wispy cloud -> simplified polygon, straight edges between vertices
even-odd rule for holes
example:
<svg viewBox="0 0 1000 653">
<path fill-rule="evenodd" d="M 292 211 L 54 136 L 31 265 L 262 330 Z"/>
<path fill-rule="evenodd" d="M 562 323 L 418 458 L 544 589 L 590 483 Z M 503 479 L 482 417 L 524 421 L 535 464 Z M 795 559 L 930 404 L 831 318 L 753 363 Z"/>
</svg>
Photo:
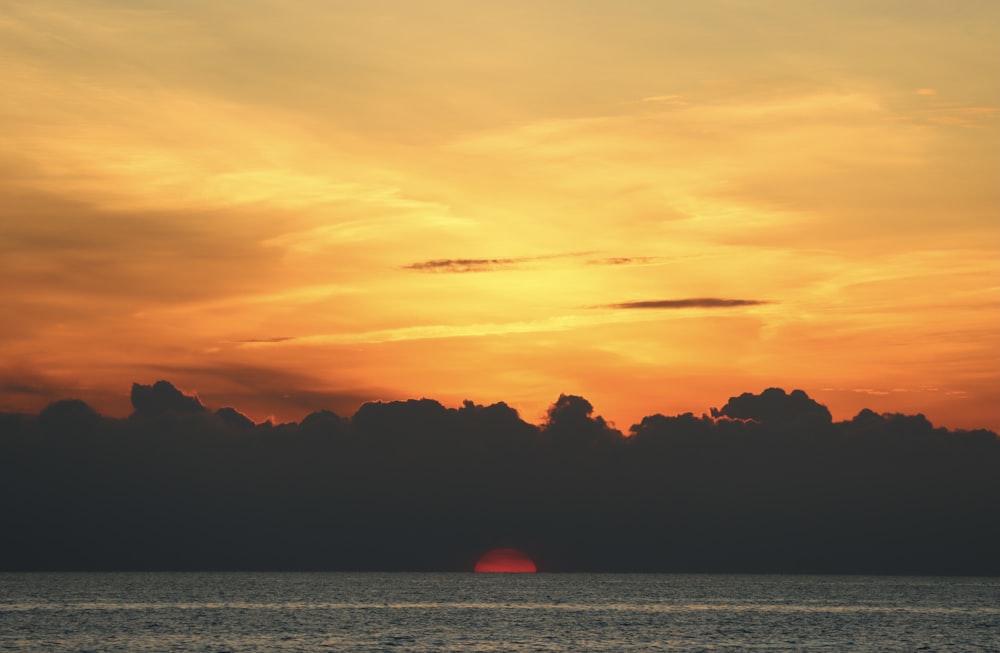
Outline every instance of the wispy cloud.
<svg viewBox="0 0 1000 653">
<path fill-rule="evenodd" d="M 533 256 L 494 258 L 469 258 L 435 259 L 415 262 L 402 267 L 405 269 L 425 272 L 446 273 L 462 273 L 491 271 L 514 268 L 527 263 L 563 258 L 573 258 L 587 255 L 591 252 L 576 252 L 569 253 Z"/>
<path fill-rule="evenodd" d="M 682 299 L 650 300 L 615 303 L 601 306 L 601 308 L 628 309 L 674 309 L 697 308 L 719 308 L 740 307 L 762 305 L 772 303 L 764 300 L 712 298 L 686 298 Z"/>
<path fill-rule="evenodd" d="M 658 263 L 666 259 L 665 257 L 649 256 L 633 256 L 629 257 L 611 257 L 596 259 L 590 259 L 585 262 L 589 265 L 604 265 L 608 266 L 631 265 L 642 265 Z"/>
<path fill-rule="evenodd" d="M 290 341 L 296 338 L 292 336 L 283 336 L 279 337 L 256 338 L 237 340 L 238 343 L 276 343 Z"/>
<path fill-rule="evenodd" d="M 308 335 L 292 339 L 296 344 L 329 345 L 348 345 L 466 337 L 478 337 L 524 333 L 564 331 L 593 324 L 605 323 L 613 320 L 595 320 L 588 317 L 572 315 L 563 315 L 538 320 L 480 323 L 457 325 L 434 324 L 359 332 L 320 334 Z M 286 342 L 279 340 L 257 340 L 244 343 L 247 347 L 264 346 Z"/>
<path fill-rule="evenodd" d="M 427 272 L 440 272 L 457 273 L 491 271 L 513 267 L 525 262 L 536 260 L 532 257 L 522 257 L 518 258 L 463 259 L 438 259 L 415 262 L 404 266 L 405 269 Z"/>
<path fill-rule="evenodd" d="M 659 95 L 643 97 L 640 102 L 647 103 L 657 103 L 666 104 L 683 105 L 688 103 L 680 95 L 672 94 L 666 95 Z"/>
<path fill-rule="evenodd" d="M 566 331 L 584 327 L 635 321 L 638 317 L 633 314 L 628 316 L 624 313 L 610 313 L 602 315 L 592 314 L 559 315 L 541 319 L 503 322 L 490 322 L 466 324 L 433 324 L 358 332 L 324 333 L 299 336 L 245 339 L 237 341 L 243 347 L 264 347 L 289 343 L 305 345 L 349 345 L 452 338 L 479 337 L 525 333 L 534 333 Z M 763 300 L 705 298 L 688 298 L 684 299 L 637 301 L 595 306 L 591 308 L 630 309 L 670 309 L 743 307 L 773 303 Z"/>
</svg>

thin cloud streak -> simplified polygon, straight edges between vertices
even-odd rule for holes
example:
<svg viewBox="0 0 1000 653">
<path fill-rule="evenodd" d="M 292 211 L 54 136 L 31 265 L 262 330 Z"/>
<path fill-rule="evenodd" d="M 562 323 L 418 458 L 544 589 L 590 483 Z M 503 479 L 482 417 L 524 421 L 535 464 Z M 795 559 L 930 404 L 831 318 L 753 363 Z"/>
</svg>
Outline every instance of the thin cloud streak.
<svg viewBox="0 0 1000 653">
<path fill-rule="evenodd" d="M 532 256 L 493 258 L 470 258 L 434 259 L 416 262 L 403 266 L 403 269 L 436 273 L 462 273 L 492 271 L 513 268 L 526 263 L 565 258 L 575 258 L 591 254 L 591 252 L 574 252 L 570 253 Z"/>
<path fill-rule="evenodd" d="M 499 336 L 513 334 L 559 332 L 606 324 L 629 323 L 646 320 L 637 316 L 611 313 L 603 315 L 583 315 L 565 314 L 542 319 L 504 322 L 488 322 L 456 325 L 438 324 L 414 326 L 358 332 L 343 333 L 316 334 L 279 340 L 262 339 L 241 341 L 241 347 L 258 347 L 279 346 L 284 344 L 341 345 L 373 344 L 417 340 L 429 340 L 453 338 Z"/>
<path fill-rule="evenodd" d="M 652 256 L 635 256 L 631 257 L 609 257 L 601 259 L 591 259 L 587 261 L 587 265 L 604 265 L 609 266 L 632 265 L 642 265 L 658 263 L 666 260 L 666 257 Z"/>
<path fill-rule="evenodd" d="M 254 338 L 237 340 L 238 343 L 276 343 L 294 340 L 295 336 L 282 336 L 278 337 Z"/>
<path fill-rule="evenodd" d="M 522 333 L 564 331 L 594 322 L 577 316 L 558 316 L 549 319 L 500 323 L 484 323 L 461 325 L 427 325 L 349 333 L 311 335 L 279 341 L 260 340 L 243 342 L 243 346 L 251 347 L 275 345 L 287 342 L 292 344 L 347 345 L 365 344 L 464 337 L 476 337 Z"/>
<path fill-rule="evenodd" d="M 697 308 L 722 308 L 764 305 L 774 303 L 765 300 L 731 299 L 715 298 L 687 298 L 683 299 L 634 301 L 610 304 L 602 306 L 601 308 L 628 309 L 674 309 Z"/>
<path fill-rule="evenodd" d="M 538 260 L 532 257 L 516 258 L 474 259 L 437 259 L 417 262 L 404 266 L 404 269 L 428 272 L 459 273 L 489 271 L 512 267 L 524 262 Z"/>
</svg>

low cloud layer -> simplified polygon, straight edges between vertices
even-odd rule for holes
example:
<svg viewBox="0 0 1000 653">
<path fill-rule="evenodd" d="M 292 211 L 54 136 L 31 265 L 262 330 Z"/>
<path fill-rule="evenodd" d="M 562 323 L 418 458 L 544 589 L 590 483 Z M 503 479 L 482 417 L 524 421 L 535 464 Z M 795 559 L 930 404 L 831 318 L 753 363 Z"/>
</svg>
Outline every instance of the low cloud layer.
<svg viewBox="0 0 1000 653">
<path fill-rule="evenodd" d="M 232 407 L 213 409 L 165 381 L 131 388 L 133 412 L 127 419 L 109 419 L 75 398 L 54 402 L 36 415 L 0 414 L 0 509 L 5 516 L 5 537 L 0 539 L 0 569 L 191 569 L 468 570 L 484 550 L 511 546 L 528 552 L 543 571 L 709 571 L 999 574 L 1000 440 L 994 432 L 937 429 L 921 415 L 860 413 L 850 421 L 834 422 L 828 410 L 801 391 L 768 390 L 733 397 L 709 415 L 648 415 L 623 434 L 598 415 L 585 397 L 559 395 L 541 425 L 527 423 L 506 403 L 449 408 L 431 399 L 366 403 L 349 418 L 322 409 L 293 424 L 255 423 Z"/>
</svg>

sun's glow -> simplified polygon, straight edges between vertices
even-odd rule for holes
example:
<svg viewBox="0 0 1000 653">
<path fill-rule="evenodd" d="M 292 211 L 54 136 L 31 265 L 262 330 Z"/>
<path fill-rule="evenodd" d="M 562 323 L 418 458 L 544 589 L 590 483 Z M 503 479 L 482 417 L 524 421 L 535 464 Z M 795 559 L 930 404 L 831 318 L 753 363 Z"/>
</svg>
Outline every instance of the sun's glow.
<svg viewBox="0 0 1000 653">
<path fill-rule="evenodd" d="M 518 549 L 508 548 L 498 548 L 485 553 L 475 564 L 474 571 L 478 573 L 536 573 L 537 567 L 533 560 L 526 554 Z"/>
<path fill-rule="evenodd" d="M 0 411 L 33 411 L 58 398 L 75 395 L 116 416 L 129 413 L 121 389 L 165 376 L 185 387 L 198 387 L 216 405 L 234 404 L 255 419 L 299 420 L 312 409 L 351 411 L 364 399 L 427 396 L 446 402 L 507 400 L 532 421 L 562 392 L 582 394 L 623 429 L 652 413 L 703 412 L 734 394 L 776 385 L 803 388 L 845 420 L 861 410 L 922 412 L 941 426 L 1000 429 L 1000 252 L 997 227 L 1000 126 L 999 2 L 968 2 L 959 13 L 945 3 L 788 3 L 786 12 L 769 0 L 710 3 L 511 0 L 503 3 L 391 0 L 375 3 L 171 3 L 170 12 L 140 2 L 126 10 L 113 1 L 35 0 L 0 10 L 0 275 L 5 312 L 0 320 Z M 766 301 L 740 306 L 634 310 L 629 303 L 708 297 Z M 354 403 L 331 404 L 349 390 Z"/>
</svg>

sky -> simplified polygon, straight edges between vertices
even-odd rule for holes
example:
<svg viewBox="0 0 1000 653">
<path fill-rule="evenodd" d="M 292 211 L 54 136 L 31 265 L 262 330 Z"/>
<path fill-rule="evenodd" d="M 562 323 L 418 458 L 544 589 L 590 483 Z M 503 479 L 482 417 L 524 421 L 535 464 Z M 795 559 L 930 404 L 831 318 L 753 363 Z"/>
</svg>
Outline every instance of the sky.
<svg viewBox="0 0 1000 653">
<path fill-rule="evenodd" d="M 505 401 L 536 423 L 561 392 L 582 395 L 623 431 L 647 414 L 703 413 L 734 395 L 770 387 L 801 388 L 843 420 L 868 407 L 880 412 L 920 413 L 948 428 L 1000 427 L 1000 4 L 993 1 L 723 0 L 696 3 L 653 0 L 362 1 L 0 0 L 0 411 L 33 411 L 58 398 L 78 397 L 109 414 L 127 415 L 129 384 L 166 379 L 212 406 L 232 405 L 255 420 L 294 421 L 321 407 L 349 415 L 364 401 L 430 396 L 447 404 Z"/>
</svg>

